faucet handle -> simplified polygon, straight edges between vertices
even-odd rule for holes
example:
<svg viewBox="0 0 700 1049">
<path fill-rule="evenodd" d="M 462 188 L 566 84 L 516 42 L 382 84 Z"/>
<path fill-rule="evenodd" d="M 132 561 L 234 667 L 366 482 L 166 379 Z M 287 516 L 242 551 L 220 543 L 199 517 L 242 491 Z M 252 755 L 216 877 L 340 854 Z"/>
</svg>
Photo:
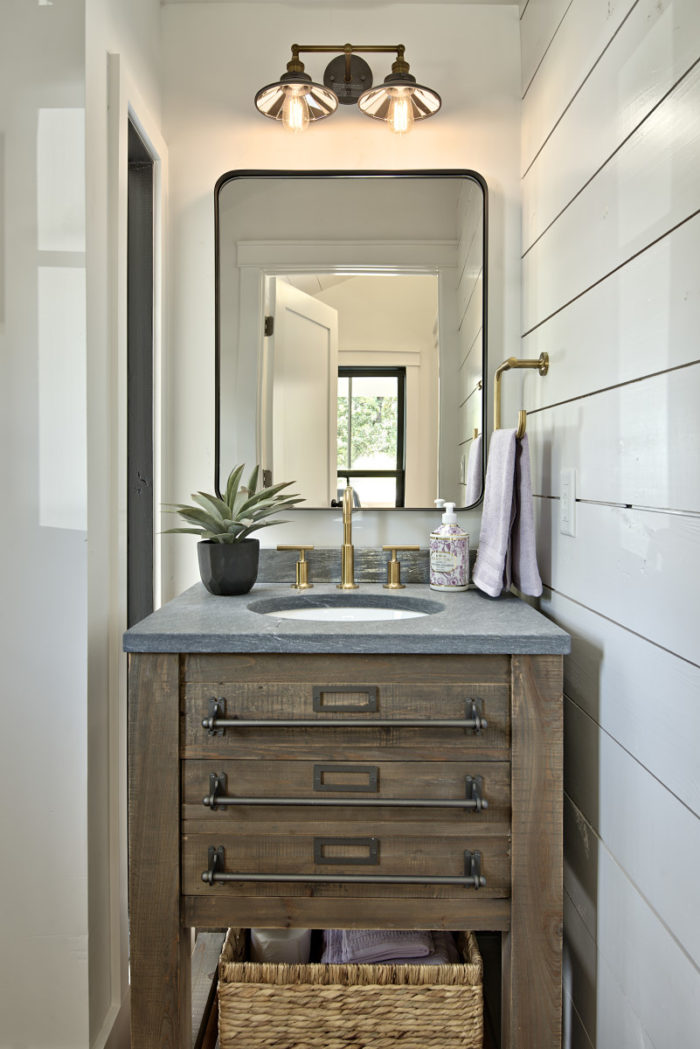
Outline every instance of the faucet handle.
<svg viewBox="0 0 700 1049">
<path fill-rule="evenodd" d="M 314 549 L 313 545 L 277 545 L 277 551 L 285 551 L 294 550 L 299 552 L 299 558 L 296 563 L 296 582 L 291 584 L 291 588 L 303 590 L 314 587 L 308 580 L 308 563 L 306 560 L 306 552 Z"/>
<path fill-rule="evenodd" d="M 393 544 L 382 546 L 383 551 L 391 551 L 392 557 L 387 563 L 387 581 L 384 585 L 384 588 L 391 589 L 396 589 L 405 588 L 405 584 L 401 583 L 400 574 L 400 563 L 396 556 L 398 551 L 417 551 L 421 548 L 417 545 L 399 545 Z"/>
</svg>

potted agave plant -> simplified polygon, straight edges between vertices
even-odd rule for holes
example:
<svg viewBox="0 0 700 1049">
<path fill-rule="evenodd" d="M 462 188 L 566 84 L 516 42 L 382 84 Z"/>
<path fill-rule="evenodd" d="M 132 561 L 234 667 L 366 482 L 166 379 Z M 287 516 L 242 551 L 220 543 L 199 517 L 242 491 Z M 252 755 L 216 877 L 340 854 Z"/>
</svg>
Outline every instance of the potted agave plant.
<svg viewBox="0 0 700 1049">
<path fill-rule="evenodd" d="M 279 483 L 270 487 L 258 489 L 259 466 L 255 466 L 246 485 L 240 486 L 244 464 L 234 468 L 228 476 L 224 497 L 201 492 L 191 494 L 196 505 L 177 504 L 169 507 L 169 512 L 175 512 L 187 523 L 187 527 L 166 529 L 170 533 L 185 533 L 199 535 L 198 558 L 201 577 L 206 588 L 217 597 L 248 593 L 257 579 L 260 543 L 258 539 L 249 538 L 251 533 L 264 527 L 284 523 L 274 516 L 303 501 L 302 497 L 282 492 L 294 482 Z"/>
</svg>

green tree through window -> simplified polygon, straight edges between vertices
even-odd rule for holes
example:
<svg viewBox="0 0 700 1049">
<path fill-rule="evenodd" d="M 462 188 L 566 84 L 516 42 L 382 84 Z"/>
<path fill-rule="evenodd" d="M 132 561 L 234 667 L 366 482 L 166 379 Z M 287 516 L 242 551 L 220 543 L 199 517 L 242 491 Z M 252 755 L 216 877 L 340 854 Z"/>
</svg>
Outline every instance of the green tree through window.
<svg viewBox="0 0 700 1049">
<path fill-rule="evenodd" d="M 393 469 L 396 463 L 397 443 L 398 398 L 385 396 L 369 397 L 354 395 L 352 403 L 352 428 L 350 429 L 350 404 L 348 396 L 339 396 L 338 401 L 338 466 L 348 468 L 360 464 L 369 468 L 370 462 L 377 469 Z"/>
</svg>

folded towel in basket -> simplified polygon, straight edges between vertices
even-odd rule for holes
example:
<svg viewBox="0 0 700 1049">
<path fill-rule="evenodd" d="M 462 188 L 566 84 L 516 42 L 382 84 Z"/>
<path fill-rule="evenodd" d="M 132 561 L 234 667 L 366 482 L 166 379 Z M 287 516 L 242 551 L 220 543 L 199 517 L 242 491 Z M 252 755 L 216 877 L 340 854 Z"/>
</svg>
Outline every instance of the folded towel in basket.
<svg viewBox="0 0 700 1049">
<path fill-rule="evenodd" d="M 324 934 L 324 948 L 321 961 L 330 964 L 365 964 L 428 956 L 433 950 L 433 938 L 430 932 L 416 932 L 392 930 L 327 930 Z"/>
<path fill-rule="evenodd" d="M 401 964 L 432 965 L 455 964 L 460 963 L 460 956 L 453 936 L 450 932 L 437 931 L 432 933 L 434 944 L 434 949 L 429 955 L 421 957 L 395 959 Z"/>
<path fill-rule="evenodd" d="M 330 929 L 323 932 L 323 950 L 320 961 L 329 964 L 343 964 L 343 930 Z"/>
<path fill-rule="evenodd" d="M 322 963 L 337 964 L 401 963 L 406 964 L 440 964 L 459 961 L 452 934 L 447 933 L 423 931 L 383 930 L 325 930 L 324 935 L 324 949 L 321 959 Z"/>
<path fill-rule="evenodd" d="M 324 935 L 324 948 L 321 961 L 330 964 L 340 964 L 345 963 L 362 964 L 397 960 L 405 957 L 410 958 L 425 957 L 432 953 L 434 945 L 432 935 L 429 931 L 370 930 L 325 930 Z"/>
</svg>

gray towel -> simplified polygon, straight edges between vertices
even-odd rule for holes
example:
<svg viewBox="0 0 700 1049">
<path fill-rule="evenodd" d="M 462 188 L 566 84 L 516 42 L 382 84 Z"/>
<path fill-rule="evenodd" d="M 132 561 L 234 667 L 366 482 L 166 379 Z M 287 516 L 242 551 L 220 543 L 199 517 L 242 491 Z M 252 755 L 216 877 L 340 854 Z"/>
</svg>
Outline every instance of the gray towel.
<svg viewBox="0 0 700 1049">
<path fill-rule="evenodd" d="M 537 566 L 529 459 L 529 445 L 527 435 L 517 442 L 514 429 L 493 431 L 490 443 L 479 544 L 472 582 L 481 590 L 493 597 L 499 596 L 503 589 L 510 590 L 511 582 L 524 594 L 539 596 L 543 589 Z"/>
<path fill-rule="evenodd" d="M 432 933 L 434 944 L 434 948 L 430 955 L 422 957 L 395 959 L 400 964 L 434 965 L 455 964 L 460 963 L 460 956 L 452 934 L 444 931 L 436 931 Z"/>
<path fill-rule="evenodd" d="M 514 522 L 511 534 L 511 577 L 513 585 L 522 593 L 531 596 L 541 596 L 543 588 L 537 562 L 535 529 L 528 438 L 526 433 L 520 441 L 516 441 L 514 497 Z"/>
<path fill-rule="evenodd" d="M 324 931 L 323 938 L 323 950 L 320 961 L 326 964 L 342 964 L 343 960 L 343 934 L 342 930 L 329 929 Z"/>
<path fill-rule="evenodd" d="M 482 443 L 483 439 L 481 433 L 472 441 L 470 449 L 467 468 L 465 498 L 465 506 L 469 506 L 475 503 L 481 498 L 483 481 L 482 474 Z"/>
<path fill-rule="evenodd" d="M 371 930 L 327 930 L 324 934 L 324 949 L 321 961 L 328 963 L 374 963 L 386 961 L 401 961 L 408 959 L 419 964 L 421 959 L 432 954 L 434 950 L 433 934 L 429 931 Z"/>
</svg>

